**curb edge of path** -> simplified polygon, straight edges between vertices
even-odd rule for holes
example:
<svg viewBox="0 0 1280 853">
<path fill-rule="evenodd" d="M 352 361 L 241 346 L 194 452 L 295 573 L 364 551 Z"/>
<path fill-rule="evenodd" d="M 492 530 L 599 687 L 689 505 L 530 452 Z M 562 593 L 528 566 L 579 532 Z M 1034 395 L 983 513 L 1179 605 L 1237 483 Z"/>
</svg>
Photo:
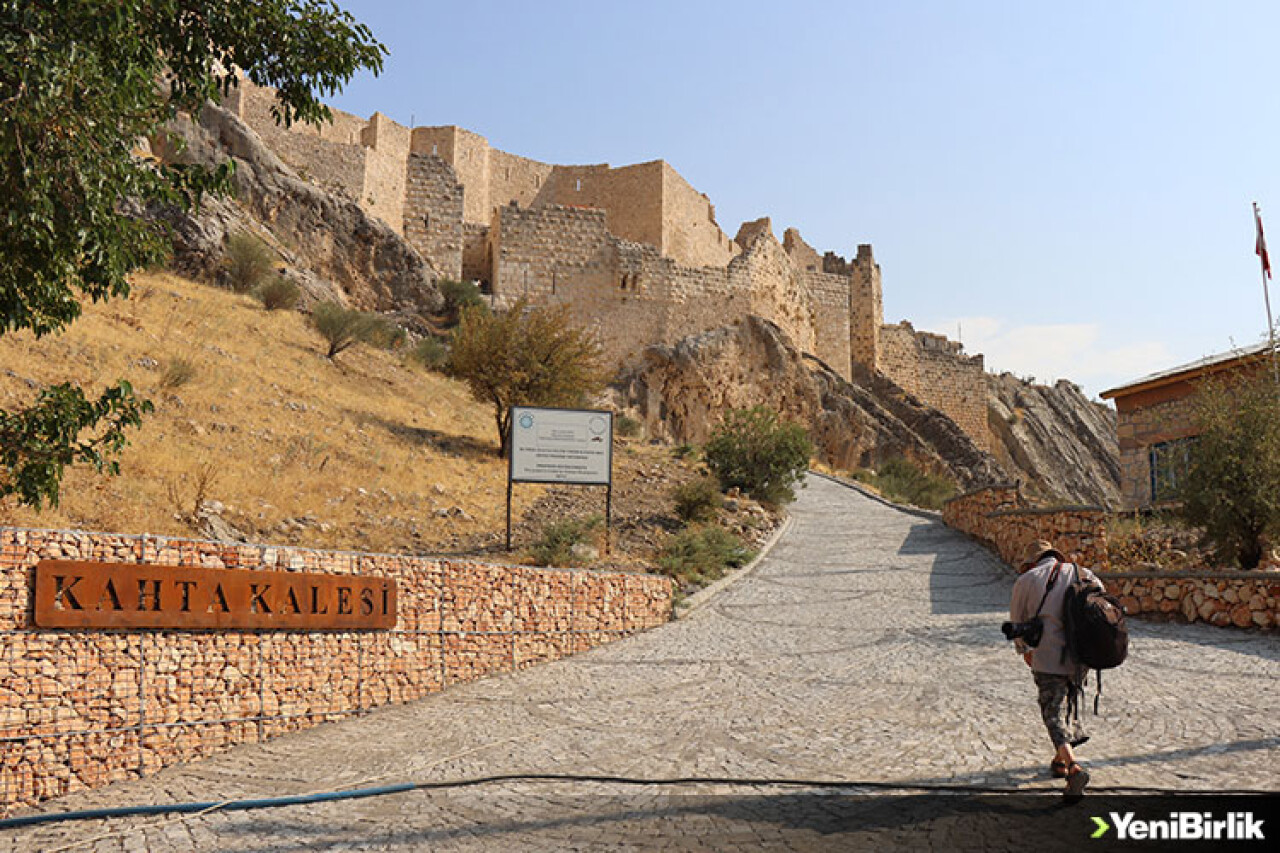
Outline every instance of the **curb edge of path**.
<svg viewBox="0 0 1280 853">
<path fill-rule="evenodd" d="M 762 546 L 753 560 L 745 566 L 720 579 L 698 591 L 673 608 L 673 621 L 685 618 L 703 607 L 713 598 L 738 581 L 752 574 L 765 559 L 777 543 L 793 524 L 793 516 L 787 513 L 782 523 Z"/>
</svg>

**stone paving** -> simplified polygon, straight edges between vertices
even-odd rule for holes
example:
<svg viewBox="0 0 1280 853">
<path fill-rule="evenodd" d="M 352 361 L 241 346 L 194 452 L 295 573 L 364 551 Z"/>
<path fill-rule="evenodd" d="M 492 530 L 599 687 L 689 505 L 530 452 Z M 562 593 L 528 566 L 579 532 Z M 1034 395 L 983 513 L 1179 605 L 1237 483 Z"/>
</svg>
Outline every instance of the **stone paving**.
<svg viewBox="0 0 1280 853">
<path fill-rule="evenodd" d="M 445 782 L 508 774 L 602 775 L 636 780 L 714 778 L 716 783 L 643 785 L 623 782 L 518 780 L 420 790 L 374 798 L 246 812 L 88 821 L 0 831 L 0 851 L 57 850 L 653 850 L 1000 849 L 1028 849 L 1014 823 L 955 832 L 974 800 L 921 792 L 930 786 L 968 786 L 1045 795 L 1005 798 L 1006 810 L 1036 817 L 1060 808 L 1057 785 L 1046 773 L 1051 750 L 1038 715 L 1030 673 L 999 634 L 1014 576 L 984 550 L 931 518 L 900 511 L 833 482 L 811 476 L 793 509 L 793 527 L 759 566 L 678 622 L 571 659 L 466 685 L 407 706 L 393 707 L 45 805 L 48 810 L 273 796 L 407 782 Z M 1280 637 L 1200 626 L 1135 622 L 1130 661 L 1106 677 L 1100 716 L 1084 718 L 1093 738 L 1081 751 L 1096 789 L 1280 790 Z M 858 782 L 917 786 L 893 793 Z M 804 783 L 848 781 L 843 789 Z"/>
</svg>

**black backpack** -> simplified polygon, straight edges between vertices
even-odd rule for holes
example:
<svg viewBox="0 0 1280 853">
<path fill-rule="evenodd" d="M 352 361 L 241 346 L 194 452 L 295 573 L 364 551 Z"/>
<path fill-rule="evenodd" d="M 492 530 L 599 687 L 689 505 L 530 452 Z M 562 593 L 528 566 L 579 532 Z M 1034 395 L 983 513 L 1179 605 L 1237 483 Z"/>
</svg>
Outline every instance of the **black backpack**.
<svg viewBox="0 0 1280 853">
<path fill-rule="evenodd" d="M 1124 662 L 1127 657 L 1129 638 L 1124 609 L 1118 598 L 1081 579 L 1079 571 L 1075 569 L 1072 580 L 1065 592 L 1063 611 L 1063 622 L 1066 641 L 1066 650 L 1081 666 L 1098 672 L 1097 689 L 1094 706 L 1096 715 L 1101 691 L 1101 670 L 1115 668 Z"/>
</svg>

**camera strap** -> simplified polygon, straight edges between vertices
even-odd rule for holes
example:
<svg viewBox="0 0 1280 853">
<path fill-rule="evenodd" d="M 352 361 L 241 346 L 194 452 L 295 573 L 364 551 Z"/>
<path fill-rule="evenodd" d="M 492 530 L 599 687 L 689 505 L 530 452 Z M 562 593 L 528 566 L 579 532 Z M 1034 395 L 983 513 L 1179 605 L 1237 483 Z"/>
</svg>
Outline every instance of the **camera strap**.
<svg viewBox="0 0 1280 853">
<path fill-rule="evenodd" d="M 1062 565 L 1061 561 L 1055 561 L 1055 565 L 1047 583 L 1045 590 L 1034 614 L 1033 619 L 1038 617 L 1041 611 L 1049 593 L 1053 588 L 1059 575 L 1060 569 Z"/>
</svg>

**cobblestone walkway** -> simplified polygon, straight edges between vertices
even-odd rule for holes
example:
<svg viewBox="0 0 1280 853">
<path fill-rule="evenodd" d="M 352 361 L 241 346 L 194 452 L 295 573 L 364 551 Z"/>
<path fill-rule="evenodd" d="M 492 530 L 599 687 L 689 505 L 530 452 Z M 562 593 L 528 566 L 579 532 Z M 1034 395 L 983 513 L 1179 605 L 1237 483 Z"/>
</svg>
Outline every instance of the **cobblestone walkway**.
<svg viewBox="0 0 1280 853">
<path fill-rule="evenodd" d="M 325 726 L 46 805 L 52 809 L 260 797 L 415 781 L 447 781 L 502 774 L 586 774 L 638 778 L 794 779 L 986 786 L 1035 792 L 1057 789 L 1045 772 L 1051 750 L 1039 719 L 1030 674 L 999 634 L 1013 575 L 982 549 L 937 522 L 893 509 L 827 480 L 812 478 L 793 508 L 794 526 L 760 566 L 682 621 L 568 660 L 455 688 L 425 700 Z M 936 822 L 926 837 L 912 829 L 917 818 L 937 817 L 939 798 L 872 796 L 800 786 L 731 784 L 646 786 L 592 782 L 509 781 L 307 806 L 182 818 L 156 817 L 83 822 L 0 832 L 0 851 L 56 850 L 288 850 L 843 849 L 944 846 L 945 826 Z M 1094 739 L 1081 750 L 1099 788 L 1280 790 L 1280 638 L 1206 627 L 1137 622 L 1129 663 L 1106 678 L 1100 716 L 1085 718 Z M 972 842 L 985 849 L 1025 849 L 1025 839 L 985 837 Z"/>
</svg>

